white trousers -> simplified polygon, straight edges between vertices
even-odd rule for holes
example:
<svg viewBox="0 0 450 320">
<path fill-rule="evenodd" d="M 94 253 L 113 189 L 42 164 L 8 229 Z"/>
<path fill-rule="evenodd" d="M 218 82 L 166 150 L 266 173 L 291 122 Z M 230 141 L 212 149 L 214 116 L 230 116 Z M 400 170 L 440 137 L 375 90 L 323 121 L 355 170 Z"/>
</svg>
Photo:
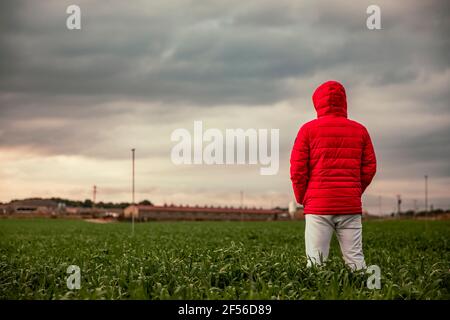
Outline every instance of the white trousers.
<svg viewBox="0 0 450 320">
<path fill-rule="evenodd" d="M 308 266 L 315 264 L 321 264 L 326 261 L 328 257 L 331 238 L 335 231 L 345 263 L 353 270 L 358 270 L 366 268 L 362 247 L 362 230 L 361 215 L 357 214 L 347 215 L 322 215 L 306 214 L 305 217 L 306 222 L 305 235 L 306 254 L 308 259 Z"/>
</svg>

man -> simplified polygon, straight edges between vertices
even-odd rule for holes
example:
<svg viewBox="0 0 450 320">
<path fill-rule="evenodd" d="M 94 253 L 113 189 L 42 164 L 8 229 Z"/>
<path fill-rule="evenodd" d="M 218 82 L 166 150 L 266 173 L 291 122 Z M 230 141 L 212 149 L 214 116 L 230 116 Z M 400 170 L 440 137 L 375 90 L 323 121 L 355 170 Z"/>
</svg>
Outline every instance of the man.
<svg viewBox="0 0 450 320">
<path fill-rule="evenodd" d="M 362 213 L 361 196 L 372 180 L 376 171 L 376 159 L 371 139 L 368 132 L 364 126 L 347 118 L 347 106 L 345 89 L 341 84 L 335 81 L 328 81 L 319 86 L 315 91 L 312 98 L 314 106 L 317 112 L 317 118 L 305 124 L 300 128 L 292 150 L 290 161 L 291 165 L 290 170 L 293 187 L 297 202 L 304 206 L 306 224 L 305 235 L 306 253 L 308 260 L 308 267 L 312 264 L 320 264 L 328 258 L 329 248 L 332 235 L 335 230 L 338 239 L 343 257 L 347 265 L 354 270 L 366 269 L 362 247 L 362 230 L 361 217 Z"/>
</svg>

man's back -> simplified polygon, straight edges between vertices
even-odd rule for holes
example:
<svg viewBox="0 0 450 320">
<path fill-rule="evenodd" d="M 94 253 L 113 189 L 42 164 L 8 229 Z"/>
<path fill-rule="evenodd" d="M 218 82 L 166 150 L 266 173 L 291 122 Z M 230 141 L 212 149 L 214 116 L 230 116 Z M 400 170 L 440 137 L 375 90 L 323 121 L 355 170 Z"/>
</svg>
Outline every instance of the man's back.
<svg viewBox="0 0 450 320">
<path fill-rule="evenodd" d="M 347 119 L 347 108 L 345 90 L 342 85 L 334 81 L 329 81 L 320 86 L 314 93 L 313 100 L 317 112 L 318 118 L 307 123 L 301 127 L 294 144 L 291 156 L 291 178 L 297 201 L 305 206 L 305 214 L 357 214 L 362 212 L 361 195 L 370 183 L 376 171 L 376 162 L 375 155 L 370 137 L 365 127 L 354 121 Z"/>
</svg>

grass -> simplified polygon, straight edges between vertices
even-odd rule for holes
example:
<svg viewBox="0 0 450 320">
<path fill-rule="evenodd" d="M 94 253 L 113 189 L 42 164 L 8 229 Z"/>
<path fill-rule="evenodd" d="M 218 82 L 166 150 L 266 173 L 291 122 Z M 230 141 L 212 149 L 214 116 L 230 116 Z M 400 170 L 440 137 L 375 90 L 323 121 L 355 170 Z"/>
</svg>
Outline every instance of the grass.
<svg viewBox="0 0 450 320">
<path fill-rule="evenodd" d="M 337 242 L 333 239 L 329 264 L 320 268 L 307 268 L 304 253 L 304 222 L 156 222 L 137 224 L 134 237 L 130 235 L 131 227 L 129 223 L 97 224 L 79 221 L 41 219 L 19 220 L 2 219 L 0 223 L 0 299 L 450 299 L 450 221 L 373 221 L 364 223 L 364 250 L 367 263 L 379 265 L 382 273 L 381 290 L 371 290 L 366 287 L 367 275 L 352 273 L 344 267 Z M 78 265 L 81 269 L 81 290 L 68 290 L 66 284 L 68 265 Z"/>
</svg>

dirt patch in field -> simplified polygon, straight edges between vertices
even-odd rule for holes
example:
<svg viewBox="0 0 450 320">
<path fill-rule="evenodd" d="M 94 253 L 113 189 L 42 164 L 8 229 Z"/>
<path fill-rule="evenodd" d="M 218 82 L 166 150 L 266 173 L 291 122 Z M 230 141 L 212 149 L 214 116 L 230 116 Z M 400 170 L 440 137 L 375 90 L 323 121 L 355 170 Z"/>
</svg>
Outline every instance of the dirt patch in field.
<svg viewBox="0 0 450 320">
<path fill-rule="evenodd" d="M 92 223 L 102 224 L 113 223 L 117 222 L 116 220 L 110 219 L 85 219 L 84 221 Z"/>
</svg>

